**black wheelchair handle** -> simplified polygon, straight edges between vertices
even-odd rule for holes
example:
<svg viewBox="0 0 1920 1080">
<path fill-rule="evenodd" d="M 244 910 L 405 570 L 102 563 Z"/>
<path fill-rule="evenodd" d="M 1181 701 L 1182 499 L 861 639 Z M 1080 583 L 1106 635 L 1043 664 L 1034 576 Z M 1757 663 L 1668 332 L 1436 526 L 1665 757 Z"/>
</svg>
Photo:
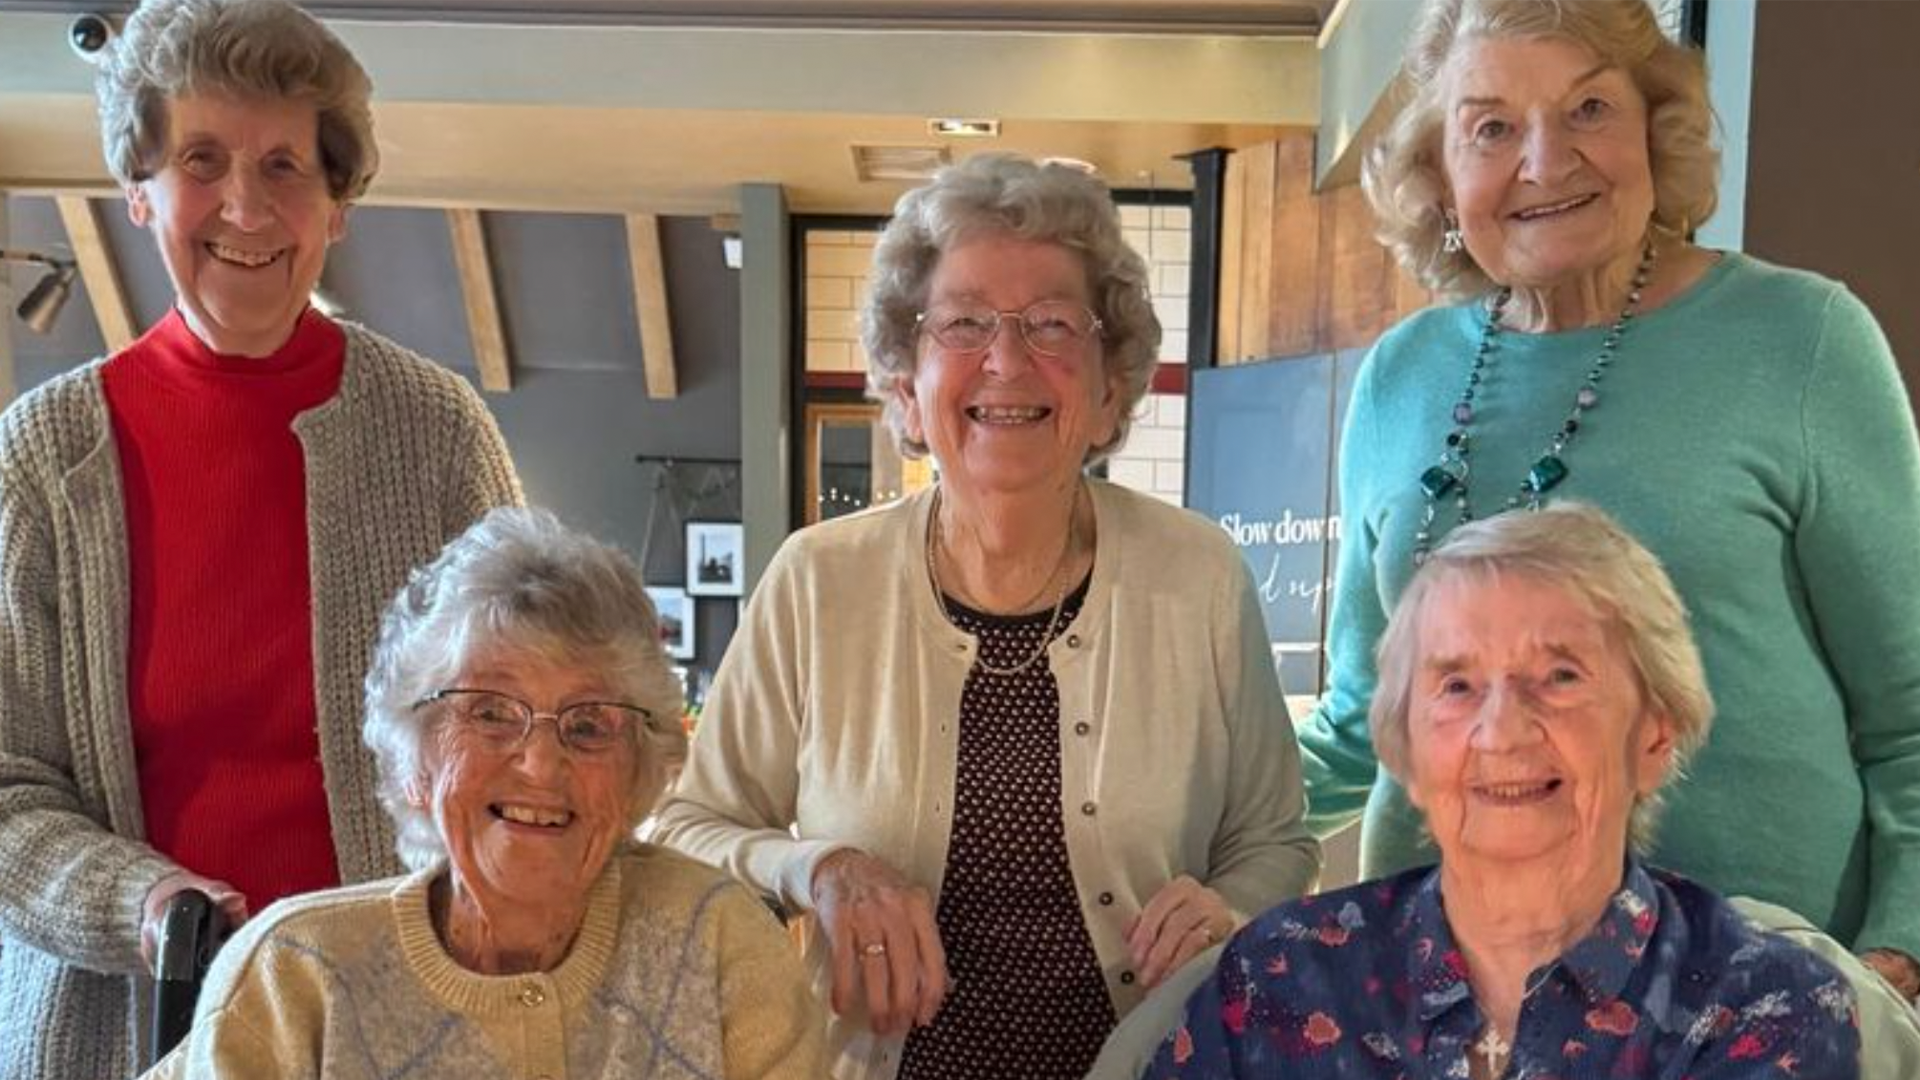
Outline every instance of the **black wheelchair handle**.
<svg viewBox="0 0 1920 1080">
<path fill-rule="evenodd" d="M 158 1061 L 183 1039 L 191 1024 L 200 984 L 226 934 L 226 921 L 219 907 L 206 893 L 189 888 L 170 897 L 161 920 L 155 967 L 155 994 L 153 1024 L 150 1034 L 148 1062 Z"/>
</svg>

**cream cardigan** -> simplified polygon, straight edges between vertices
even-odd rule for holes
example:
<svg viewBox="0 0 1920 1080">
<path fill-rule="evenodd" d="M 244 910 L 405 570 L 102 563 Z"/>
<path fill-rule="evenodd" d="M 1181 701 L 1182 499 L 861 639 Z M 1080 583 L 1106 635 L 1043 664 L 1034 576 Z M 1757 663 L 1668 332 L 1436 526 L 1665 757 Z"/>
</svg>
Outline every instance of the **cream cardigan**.
<svg viewBox="0 0 1920 1080">
<path fill-rule="evenodd" d="M 1306 830 L 1298 755 L 1248 571 L 1223 534 L 1203 519 L 1118 487 L 1092 482 L 1099 548 L 1086 601 L 1047 653 L 1059 685 L 1063 823 L 1082 911 L 1117 1012 L 1124 1016 L 1140 999 L 1122 938 L 1125 925 L 1171 878 L 1188 873 L 1221 893 L 1241 920 L 1308 889 L 1318 871 L 1318 847 Z M 945 868 L 954 792 L 959 702 L 977 642 L 941 617 L 923 562 L 930 494 L 804 530 L 788 540 L 770 565 L 716 678 L 688 764 L 658 817 L 658 838 L 804 910 L 813 870 L 825 853 L 850 845 L 881 857 L 937 895 Z M 833 1018 L 828 1039 L 840 1080 L 892 1080 L 903 1040 L 873 1036 L 861 1015 Z M 815 992 L 826 1001 L 831 973 L 820 934 L 807 945 Z"/>
<path fill-rule="evenodd" d="M 223 948 L 208 980 L 189 1038 L 150 1075 L 149 1080 L 250 1080 L 261 1077 L 373 1080 L 409 1075 L 424 1077 L 662 1080 L 820 1080 L 824 1066 L 821 1021 L 790 944 L 762 904 L 725 876 L 673 853 L 644 845 L 611 861 L 591 892 L 583 922 L 565 959 L 553 971 L 508 977 L 477 974 L 459 966 L 441 944 L 429 914 L 429 888 L 443 866 L 398 879 L 324 891 L 276 903 Z"/>
</svg>

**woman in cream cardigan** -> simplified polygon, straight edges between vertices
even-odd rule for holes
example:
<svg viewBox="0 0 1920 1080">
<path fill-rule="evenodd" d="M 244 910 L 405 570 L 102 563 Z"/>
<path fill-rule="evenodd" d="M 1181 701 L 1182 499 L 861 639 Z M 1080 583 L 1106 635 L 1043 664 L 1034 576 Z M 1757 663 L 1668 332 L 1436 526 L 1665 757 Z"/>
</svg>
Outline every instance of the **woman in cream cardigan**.
<svg viewBox="0 0 1920 1080">
<path fill-rule="evenodd" d="M 1296 749 L 1248 573 L 1224 536 L 1202 519 L 1082 475 L 1118 444 L 1147 385 L 1159 339 L 1140 258 L 1125 247 L 1108 191 L 1074 170 L 983 154 L 905 197 L 879 243 L 865 329 L 871 379 L 905 452 L 933 456 L 943 478 L 930 492 L 793 536 L 771 564 L 715 682 L 688 767 L 660 813 L 660 837 L 813 917 L 808 949 L 816 992 L 831 1002 L 835 1077 L 868 1080 L 1009 1075 L 1080 1080 L 1115 1023 L 1150 987 L 1263 907 L 1306 890 L 1318 869 L 1318 848 L 1305 831 Z"/>
<path fill-rule="evenodd" d="M 680 698 L 637 567 L 619 551 L 566 529 L 544 512 L 501 509 L 484 518 L 411 581 L 387 610 L 368 683 L 366 740 L 379 763 L 381 798 L 396 823 L 407 876 L 285 899 L 249 923 L 215 960 L 188 1040 L 158 1068 L 159 1078 L 362 1080 L 395 1076 L 607 1078 L 666 1080 L 820 1080 L 824 1023 L 786 938 L 759 900 L 722 873 L 631 837 L 685 750 Z"/>
</svg>

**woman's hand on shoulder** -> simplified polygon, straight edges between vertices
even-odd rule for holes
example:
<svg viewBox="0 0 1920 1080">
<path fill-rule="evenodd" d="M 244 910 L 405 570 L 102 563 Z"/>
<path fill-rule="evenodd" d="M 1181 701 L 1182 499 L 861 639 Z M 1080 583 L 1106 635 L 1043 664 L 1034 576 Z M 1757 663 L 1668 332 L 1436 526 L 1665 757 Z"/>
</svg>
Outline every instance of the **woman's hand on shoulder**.
<svg viewBox="0 0 1920 1080">
<path fill-rule="evenodd" d="M 1137 977 L 1144 989 L 1151 990 L 1190 959 L 1228 937 L 1234 929 L 1234 916 L 1221 895 L 1188 875 L 1180 875 L 1161 889 L 1127 928 L 1126 940 Z"/>
<path fill-rule="evenodd" d="M 836 1013 L 847 1014 L 858 1001 L 864 1000 L 870 1024 L 877 1034 L 894 1035 L 931 1022 L 944 1000 L 950 981 L 929 891 L 909 881 L 888 863 L 857 849 L 841 849 L 823 858 L 812 875 L 811 894 L 814 912 L 832 950 L 832 1005 Z"/>
</svg>

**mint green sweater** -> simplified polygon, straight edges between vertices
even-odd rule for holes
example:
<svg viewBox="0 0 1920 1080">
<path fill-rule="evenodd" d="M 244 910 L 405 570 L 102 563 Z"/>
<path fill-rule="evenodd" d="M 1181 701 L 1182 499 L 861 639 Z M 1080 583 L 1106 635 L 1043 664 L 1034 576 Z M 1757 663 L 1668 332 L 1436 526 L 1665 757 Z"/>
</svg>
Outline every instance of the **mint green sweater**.
<svg viewBox="0 0 1920 1080">
<path fill-rule="evenodd" d="M 1920 450 L 1908 401 L 1885 338 L 1864 306 L 1836 282 L 1729 253 L 1686 293 L 1634 322 L 1566 460 L 1571 475 L 1552 494 L 1604 507 L 1659 555 L 1688 605 L 1718 710 L 1708 744 L 1673 786 L 1651 860 L 1726 893 L 1750 895 L 1794 909 L 1856 949 L 1889 946 L 1920 957 Z M 1441 449 L 1483 320 L 1479 305 L 1421 311 L 1382 337 L 1359 373 L 1343 437 L 1340 468 L 1343 533 L 1329 632 L 1330 690 L 1301 731 L 1312 828 L 1324 836 L 1364 814 L 1363 873 L 1373 877 L 1433 859 L 1416 812 L 1374 759 L 1365 715 L 1376 683 L 1373 649 L 1412 570 L 1411 547 L 1422 504 L 1416 480 Z M 1605 329 L 1502 336 L 1475 407 L 1473 513 L 1497 513 L 1566 414 Z M 1436 531 L 1456 520 L 1445 505 Z"/>
</svg>

